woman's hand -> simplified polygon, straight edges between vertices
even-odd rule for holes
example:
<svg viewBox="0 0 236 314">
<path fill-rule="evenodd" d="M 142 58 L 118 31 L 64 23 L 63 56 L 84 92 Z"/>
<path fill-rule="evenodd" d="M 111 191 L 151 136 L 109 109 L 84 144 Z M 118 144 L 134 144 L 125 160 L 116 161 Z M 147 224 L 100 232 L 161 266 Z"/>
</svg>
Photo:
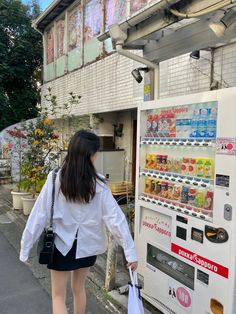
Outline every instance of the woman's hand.
<svg viewBox="0 0 236 314">
<path fill-rule="evenodd" d="M 31 264 L 28 259 L 27 261 L 23 262 L 26 266 L 31 267 Z"/>
<path fill-rule="evenodd" d="M 128 262 L 127 265 L 128 269 L 130 266 L 132 271 L 136 271 L 136 270 L 138 266 L 138 262 Z"/>
</svg>

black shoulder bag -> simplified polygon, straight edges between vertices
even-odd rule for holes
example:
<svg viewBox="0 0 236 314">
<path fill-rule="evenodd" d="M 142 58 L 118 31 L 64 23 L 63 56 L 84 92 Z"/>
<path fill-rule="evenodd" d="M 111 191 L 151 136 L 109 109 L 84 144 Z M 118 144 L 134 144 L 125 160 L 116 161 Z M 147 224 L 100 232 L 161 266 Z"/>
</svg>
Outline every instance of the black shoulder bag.
<svg viewBox="0 0 236 314">
<path fill-rule="evenodd" d="M 41 235 L 38 242 L 37 251 L 39 258 L 39 263 L 42 264 L 47 264 L 51 263 L 53 259 L 54 245 L 54 238 L 55 236 L 53 230 L 53 214 L 54 210 L 55 192 L 55 184 L 57 173 L 59 169 L 54 169 L 52 175 L 52 179 L 53 183 L 52 190 L 52 198 L 50 214 L 50 224 L 48 229 L 44 229 L 44 230 Z"/>
</svg>

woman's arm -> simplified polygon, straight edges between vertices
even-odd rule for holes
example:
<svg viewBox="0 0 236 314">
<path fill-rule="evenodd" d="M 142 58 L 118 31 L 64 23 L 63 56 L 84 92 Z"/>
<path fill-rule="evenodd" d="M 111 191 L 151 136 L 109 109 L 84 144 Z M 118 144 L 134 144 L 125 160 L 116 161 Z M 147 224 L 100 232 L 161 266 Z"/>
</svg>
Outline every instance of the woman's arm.
<svg viewBox="0 0 236 314">
<path fill-rule="evenodd" d="M 37 241 L 46 225 L 47 224 L 50 202 L 49 198 L 51 199 L 50 191 L 50 187 L 52 184 L 52 173 L 50 173 L 37 199 L 28 219 L 24 230 L 22 236 L 21 241 L 20 260 L 25 263 L 28 259 L 30 251 L 36 241 Z"/>
<path fill-rule="evenodd" d="M 123 212 L 112 195 L 111 191 L 107 188 L 103 193 L 102 197 L 103 201 L 103 219 L 107 227 L 114 237 L 123 248 L 129 267 L 130 265 L 134 271 L 137 267 L 137 256 L 135 247 L 133 239 L 131 235 L 127 221 L 125 216 Z"/>
</svg>

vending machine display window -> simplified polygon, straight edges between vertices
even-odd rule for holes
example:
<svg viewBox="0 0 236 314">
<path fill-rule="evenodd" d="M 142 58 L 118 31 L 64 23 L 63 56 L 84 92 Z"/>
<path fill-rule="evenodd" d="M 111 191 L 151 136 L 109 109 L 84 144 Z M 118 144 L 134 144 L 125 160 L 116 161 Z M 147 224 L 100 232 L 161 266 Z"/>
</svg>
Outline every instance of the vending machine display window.
<svg viewBox="0 0 236 314">
<path fill-rule="evenodd" d="M 215 148 L 218 103 L 215 101 L 178 106 L 167 107 L 150 110 L 143 110 L 141 113 L 141 125 L 147 125 L 141 132 L 140 167 L 140 199 L 195 217 L 206 220 L 212 221 L 213 214 L 214 182 L 214 170 Z"/>
<path fill-rule="evenodd" d="M 158 269 L 166 274 L 171 277 L 180 282 L 191 289 L 194 290 L 194 267 L 191 266 L 167 253 L 148 243 L 147 246 L 147 263 Z"/>
</svg>

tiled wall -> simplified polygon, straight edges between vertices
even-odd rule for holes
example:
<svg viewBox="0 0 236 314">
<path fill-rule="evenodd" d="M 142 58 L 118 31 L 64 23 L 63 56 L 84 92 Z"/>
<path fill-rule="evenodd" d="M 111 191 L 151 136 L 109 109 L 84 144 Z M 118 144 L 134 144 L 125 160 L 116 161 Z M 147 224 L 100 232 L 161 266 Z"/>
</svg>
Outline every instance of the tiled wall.
<svg viewBox="0 0 236 314">
<path fill-rule="evenodd" d="M 143 100 L 143 84 L 139 84 L 132 78 L 131 71 L 139 65 L 132 60 L 116 54 L 113 54 L 101 60 L 80 69 L 46 84 L 42 88 L 42 94 L 44 95 L 47 91 L 48 87 L 52 87 L 52 94 L 56 95 L 59 106 L 60 105 L 67 101 L 68 93 L 72 91 L 82 96 L 81 102 L 74 112 L 74 114 L 79 115 L 87 114 L 128 109 L 137 107 L 138 103 Z M 42 98 L 43 102 L 45 103 L 43 96 Z"/>
<path fill-rule="evenodd" d="M 165 61 L 160 64 L 160 97 L 167 97 L 179 95 L 195 93 L 205 91 L 209 91 L 213 80 L 218 82 L 218 88 L 224 88 L 236 86 L 236 44 L 232 44 L 224 47 L 218 48 L 214 51 L 212 57 L 210 51 L 200 51 L 201 56 L 199 60 L 195 60 L 190 58 L 189 54 L 184 55 Z M 211 80 L 211 66 L 213 71 Z"/>
<path fill-rule="evenodd" d="M 48 86 L 52 87 L 52 93 L 57 95 L 59 105 L 67 100 L 68 93 L 72 91 L 82 96 L 80 104 L 73 114 L 81 115 L 89 113 L 94 113 L 114 111 L 137 107 L 138 103 L 143 100 L 143 84 L 138 84 L 131 75 L 131 71 L 139 65 L 135 62 L 122 56 L 113 54 L 105 58 L 46 84 L 42 88 L 43 93 L 46 93 Z M 195 60 L 189 57 L 189 54 L 184 55 L 165 61 L 160 64 L 160 97 L 168 97 L 205 91 L 209 91 L 212 81 L 218 81 L 219 88 L 236 86 L 236 44 L 232 44 L 215 50 L 212 57 L 210 51 L 201 51 L 201 56 L 199 60 Z M 213 74 L 211 79 L 211 68 L 213 68 Z"/>
</svg>

